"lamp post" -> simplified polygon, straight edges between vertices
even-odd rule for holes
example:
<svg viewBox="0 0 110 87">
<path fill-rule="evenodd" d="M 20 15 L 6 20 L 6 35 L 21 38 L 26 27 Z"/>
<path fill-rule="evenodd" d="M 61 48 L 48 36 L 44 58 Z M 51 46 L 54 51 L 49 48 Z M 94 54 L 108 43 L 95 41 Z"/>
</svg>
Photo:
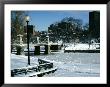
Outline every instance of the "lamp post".
<svg viewBox="0 0 110 87">
<path fill-rule="evenodd" d="M 29 18 L 30 20 L 29 16 L 26 16 L 27 29 L 27 43 L 28 55 L 28 65 L 30 65 L 30 59 L 29 46 L 29 28 L 28 30 L 29 22 Z"/>
</svg>

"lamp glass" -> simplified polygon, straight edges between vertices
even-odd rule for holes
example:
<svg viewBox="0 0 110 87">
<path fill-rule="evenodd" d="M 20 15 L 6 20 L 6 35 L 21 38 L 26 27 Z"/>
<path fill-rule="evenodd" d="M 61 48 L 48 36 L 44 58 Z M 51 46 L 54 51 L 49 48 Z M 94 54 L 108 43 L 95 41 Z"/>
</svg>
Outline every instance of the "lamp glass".
<svg viewBox="0 0 110 87">
<path fill-rule="evenodd" d="M 30 17 L 28 16 L 26 16 L 26 21 L 29 21 Z"/>
</svg>

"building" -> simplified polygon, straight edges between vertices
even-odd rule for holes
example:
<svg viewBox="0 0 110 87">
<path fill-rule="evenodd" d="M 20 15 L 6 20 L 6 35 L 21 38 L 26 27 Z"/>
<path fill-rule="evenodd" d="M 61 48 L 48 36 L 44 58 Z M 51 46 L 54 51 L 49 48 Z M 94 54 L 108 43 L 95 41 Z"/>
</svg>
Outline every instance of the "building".
<svg viewBox="0 0 110 87">
<path fill-rule="evenodd" d="M 93 12 L 89 12 L 89 32 L 91 37 L 94 38 L 100 38 L 100 12 L 98 11 L 91 11 Z"/>
</svg>

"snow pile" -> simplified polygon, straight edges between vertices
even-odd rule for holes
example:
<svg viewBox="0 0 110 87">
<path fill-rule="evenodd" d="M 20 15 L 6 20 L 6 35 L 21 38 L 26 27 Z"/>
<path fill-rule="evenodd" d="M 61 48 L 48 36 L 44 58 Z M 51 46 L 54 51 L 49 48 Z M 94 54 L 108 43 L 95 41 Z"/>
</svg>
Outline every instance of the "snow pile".
<svg viewBox="0 0 110 87">
<path fill-rule="evenodd" d="M 88 49 L 92 50 L 96 49 L 100 46 L 97 44 L 93 44 L 89 46 L 88 44 L 72 44 L 68 45 L 65 49 L 66 50 L 90 50 Z"/>
</svg>

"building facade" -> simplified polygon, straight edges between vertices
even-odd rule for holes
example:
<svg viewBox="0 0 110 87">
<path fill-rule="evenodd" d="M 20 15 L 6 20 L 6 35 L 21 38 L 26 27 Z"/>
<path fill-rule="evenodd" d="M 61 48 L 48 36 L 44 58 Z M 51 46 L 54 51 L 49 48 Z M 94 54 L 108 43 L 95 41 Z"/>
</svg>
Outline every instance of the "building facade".
<svg viewBox="0 0 110 87">
<path fill-rule="evenodd" d="M 91 37 L 94 38 L 100 38 L 100 12 L 98 11 L 91 11 L 93 12 L 89 12 L 89 32 Z"/>
</svg>

